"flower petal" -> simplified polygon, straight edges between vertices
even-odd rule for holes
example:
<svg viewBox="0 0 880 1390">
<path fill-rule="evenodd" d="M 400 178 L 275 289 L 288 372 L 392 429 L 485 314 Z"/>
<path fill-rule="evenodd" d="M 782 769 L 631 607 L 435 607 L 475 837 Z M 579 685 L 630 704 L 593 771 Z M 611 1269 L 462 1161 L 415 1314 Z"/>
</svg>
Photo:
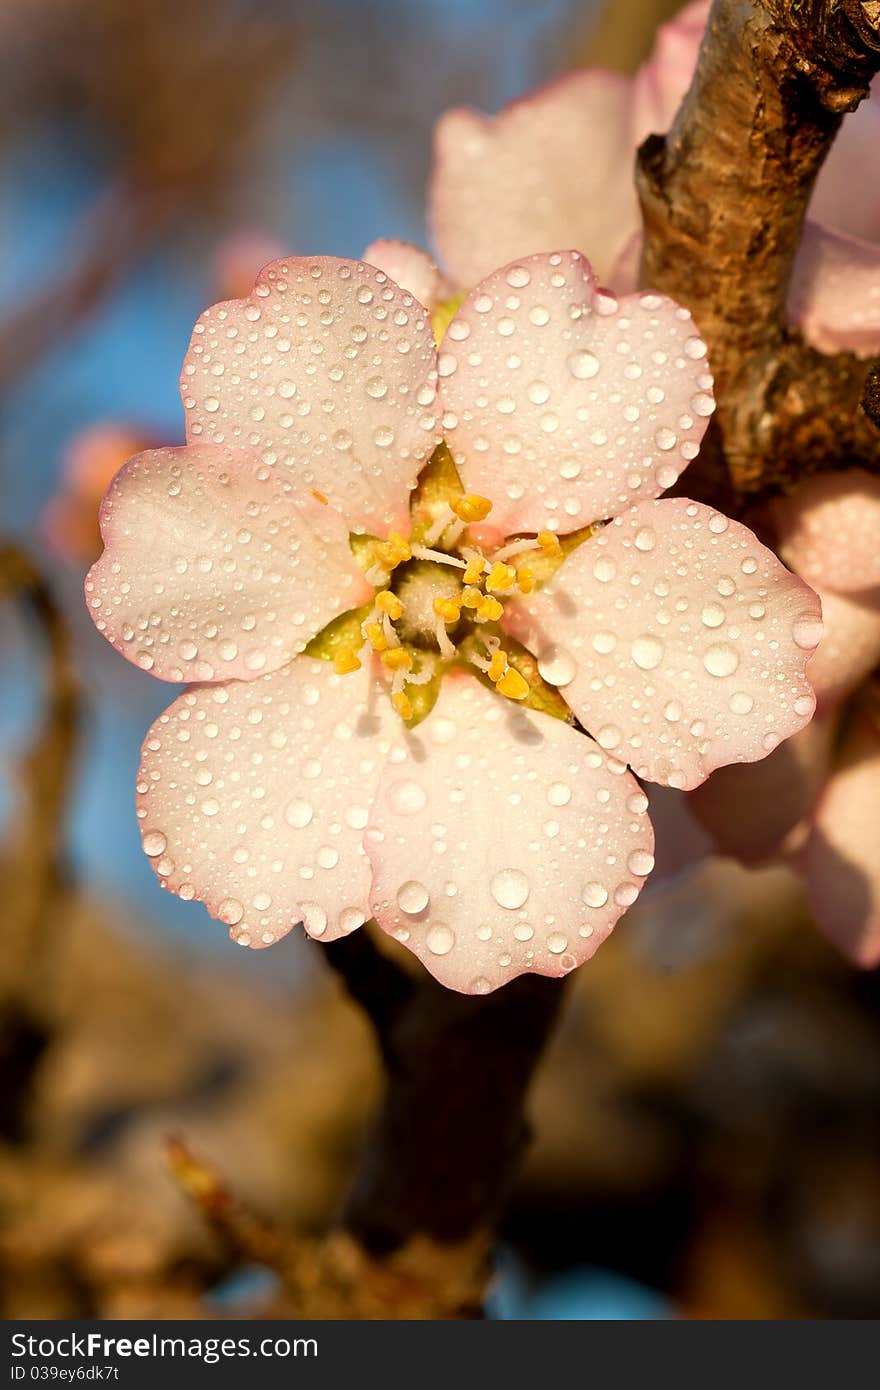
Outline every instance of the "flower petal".
<svg viewBox="0 0 880 1390">
<path fill-rule="evenodd" d="M 565 245 L 587 253 L 603 277 L 608 274 L 623 243 L 639 223 L 633 175 L 634 151 L 629 129 L 630 79 L 614 73 L 592 70 L 570 73 L 506 107 L 494 118 L 461 107 L 444 113 L 435 129 L 434 160 L 429 189 L 430 220 L 439 254 L 453 280 L 462 287 L 472 287 L 500 264 Z"/>
<path fill-rule="evenodd" d="M 435 262 L 426 251 L 412 244 L 395 239 L 381 239 L 372 243 L 363 253 L 363 261 L 381 270 L 396 284 L 430 310 L 437 303 L 451 296 L 453 291 Z"/>
<path fill-rule="evenodd" d="M 844 595 L 823 589 L 821 596 L 823 623 L 823 637 L 809 665 L 809 676 L 820 708 L 827 709 L 853 691 L 880 663 L 880 589 L 854 595 Z"/>
<path fill-rule="evenodd" d="M 861 715 L 846 741 L 838 768 L 828 785 L 816 814 L 813 830 L 798 861 L 820 930 L 855 964 L 870 968 L 880 964 L 880 735 L 874 722 L 866 715 Z"/>
<path fill-rule="evenodd" d="M 845 592 L 854 592 L 880 586 L 880 479 L 859 468 L 838 473 L 820 474 L 801 483 L 787 496 L 774 499 L 769 512 L 779 543 L 777 547 L 785 562 L 813 586 Z"/>
<path fill-rule="evenodd" d="M 492 523 L 509 532 L 551 526 L 564 532 L 617 513 L 635 497 L 654 497 L 672 484 L 698 451 L 713 405 L 704 347 L 688 311 L 659 295 L 646 293 L 618 299 L 598 287 L 589 263 L 575 251 L 532 257 L 497 271 L 473 291 L 451 322 L 440 353 L 441 395 L 447 442 L 468 486 L 494 502 Z"/>
<path fill-rule="evenodd" d="M 86 599 L 97 628 L 126 658 L 157 677 L 174 682 L 249 679 L 287 664 L 332 617 L 364 601 L 371 591 L 351 555 L 347 526 L 337 512 L 295 487 L 288 474 L 267 467 L 252 450 L 206 445 L 150 450 L 131 459 L 114 478 L 101 509 L 101 527 L 106 549 L 86 579 Z"/>
<path fill-rule="evenodd" d="M 742 525 L 704 506 L 681 498 L 638 504 L 571 553 L 547 588 L 507 611 L 507 622 L 533 652 L 567 677 L 563 693 L 571 708 L 602 746 L 630 762 L 638 776 L 683 789 L 695 787 L 722 763 L 756 761 L 809 722 L 816 702 L 803 670 L 822 631 L 818 598 Z"/>
<path fill-rule="evenodd" d="M 249 298 L 218 304 L 205 311 L 197 322 L 183 368 L 181 386 L 189 442 L 206 441 L 255 447 L 265 462 L 290 468 L 300 486 L 319 489 L 355 529 L 382 530 L 405 519 L 407 494 L 435 443 L 434 413 L 435 353 L 427 310 L 380 271 L 360 262 L 318 257 L 282 259 L 264 268 Z"/>
<path fill-rule="evenodd" d="M 365 841 L 374 869 L 372 909 L 381 927 L 409 947 L 441 983 L 465 993 L 485 993 L 527 971 L 558 977 L 591 957 L 638 893 L 653 864 L 653 839 L 645 795 L 621 764 L 611 763 L 592 741 L 557 719 L 520 710 L 467 676 L 445 680 L 437 706 L 409 741 L 406 756 L 387 763 Z"/>
<path fill-rule="evenodd" d="M 712 0 L 694 0 L 658 29 L 651 55 L 640 67 L 633 81 L 632 98 L 632 129 L 634 145 L 638 145 L 650 133 L 665 133 L 669 128 L 692 80 Z"/>
<path fill-rule="evenodd" d="M 822 352 L 828 353 L 849 350 L 864 358 L 880 352 L 880 224 L 877 243 L 857 239 L 808 221 L 804 226 L 794 266 L 787 305 L 789 322 L 800 328 L 808 342 Z"/>
<path fill-rule="evenodd" d="M 880 240 L 880 183 L 877 160 L 880 147 L 880 79 L 874 78 L 869 97 L 862 101 L 855 111 L 846 114 L 830 152 L 819 173 L 809 210 L 810 218 L 851 236 L 875 241 Z"/>
<path fill-rule="evenodd" d="M 690 809 L 721 851 L 748 864 L 760 864 L 777 855 L 810 813 L 825 784 L 831 763 L 832 745 L 838 722 L 835 714 L 814 717 L 808 725 L 757 763 L 735 764 L 720 767 L 687 797 Z"/>
<path fill-rule="evenodd" d="M 330 941 L 362 924 L 367 915 L 371 870 L 362 846 L 364 826 L 392 734 L 390 707 L 366 669 L 341 678 L 328 663 L 303 656 L 284 669 L 254 681 L 197 688 L 182 695 L 153 725 L 144 743 L 138 786 L 138 811 L 144 848 L 164 886 L 185 899 L 197 898 L 227 926 L 238 944 L 260 947 L 274 943 L 300 921 L 311 935 Z"/>
</svg>

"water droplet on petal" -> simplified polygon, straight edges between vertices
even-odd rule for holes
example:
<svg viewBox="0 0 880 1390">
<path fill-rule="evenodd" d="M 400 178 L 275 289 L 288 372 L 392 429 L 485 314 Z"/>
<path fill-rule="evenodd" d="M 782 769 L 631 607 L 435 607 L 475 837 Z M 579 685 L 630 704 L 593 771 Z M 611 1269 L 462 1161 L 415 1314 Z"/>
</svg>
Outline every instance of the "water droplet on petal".
<svg viewBox="0 0 880 1390">
<path fill-rule="evenodd" d="M 427 907 L 429 900 L 429 893 L 425 885 L 416 880 L 409 880 L 402 884 L 397 893 L 397 903 L 401 910 L 410 915 L 416 915 L 422 912 Z"/>
<path fill-rule="evenodd" d="M 507 909 L 515 909 L 521 907 L 528 898 L 530 890 L 529 880 L 521 871 L 511 868 L 507 868 L 495 874 L 490 885 L 492 894 L 498 904 Z"/>
</svg>

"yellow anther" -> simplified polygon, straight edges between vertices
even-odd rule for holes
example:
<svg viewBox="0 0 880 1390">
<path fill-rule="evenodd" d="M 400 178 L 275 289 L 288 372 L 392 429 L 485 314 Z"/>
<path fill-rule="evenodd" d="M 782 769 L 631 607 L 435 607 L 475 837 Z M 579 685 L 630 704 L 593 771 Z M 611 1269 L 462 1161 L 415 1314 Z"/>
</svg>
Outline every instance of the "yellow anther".
<svg viewBox="0 0 880 1390">
<path fill-rule="evenodd" d="M 386 650 L 388 646 L 387 638 L 381 623 L 375 622 L 366 622 L 363 627 L 363 631 L 366 638 L 375 652 L 382 652 Z"/>
<path fill-rule="evenodd" d="M 479 605 L 484 599 L 484 595 L 480 589 L 469 585 L 462 590 L 461 597 L 462 606 L 469 609 L 477 609 Z"/>
<path fill-rule="evenodd" d="M 509 667 L 501 678 L 496 683 L 496 689 L 503 695 L 512 700 L 524 700 L 529 692 L 528 684 L 522 675 L 513 667 Z"/>
<path fill-rule="evenodd" d="M 386 668 L 395 671 L 410 670 L 413 664 L 411 655 L 405 648 L 398 646 L 387 650 L 382 653 L 381 659 Z"/>
<path fill-rule="evenodd" d="M 310 489 L 310 490 L 313 497 L 319 502 L 324 505 L 329 505 L 327 496 L 320 491 L 314 488 Z"/>
<path fill-rule="evenodd" d="M 387 541 L 379 543 L 376 548 L 379 559 L 385 568 L 392 569 L 412 558 L 412 551 L 408 541 L 398 532 L 391 532 Z"/>
<path fill-rule="evenodd" d="M 497 683 L 504 675 L 507 668 L 507 657 L 505 652 L 499 649 L 493 655 L 490 662 L 487 674 L 493 683 Z"/>
<path fill-rule="evenodd" d="M 361 662 L 352 647 L 341 647 L 335 654 L 333 660 L 334 670 L 341 675 L 350 673 L 361 668 Z"/>
<path fill-rule="evenodd" d="M 477 494 L 465 494 L 450 504 L 453 510 L 458 518 L 468 524 L 484 520 L 492 510 L 492 502 L 488 499 Z"/>
<path fill-rule="evenodd" d="M 516 575 L 518 588 L 523 594 L 527 594 L 533 591 L 536 582 L 534 574 L 527 566 L 523 565 L 517 569 Z"/>
<path fill-rule="evenodd" d="M 411 719 L 413 715 L 413 711 L 411 703 L 405 691 L 399 691 L 391 695 L 391 701 L 395 710 L 404 721 Z"/>
<path fill-rule="evenodd" d="M 461 610 L 461 598 L 457 596 L 451 597 L 435 597 L 433 601 L 433 612 L 447 624 L 453 624 L 459 621 Z"/>
<path fill-rule="evenodd" d="M 486 560 L 480 555 L 474 555 L 468 561 L 464 573 L 463 578 L 465 585 L 473 585 L 479 583 L 486 567 Z"/>
<path fill-rule="evenodd" d="M 484 596 L 476 608 L 476 616 L 485 621 L 497 621 L 502 615 L 504 610 L 502 604 L 498 600 L 491 596 Z"/>
<path fill-rule="evenodd" d="M 516 572 L 514 568 L 502 561 L 497 561 L 492 567 L 485 584 L 487 591 L 492 592 L 504 591 L 512 587 L 516 578 Z"/>
<path fill-rule="evenodd" d="M 376 607 L 393 621 L 400 618 L 404 610 L 404 606 L 398 596 L 389 590 L 383 590 L 376 597 Z"/>
<path fill-rule="evenodd" d="M 561 551 L 561 544 L 556 534 L 548 530 L 543 530 L 538 532 L 537 537 L 537 544 L 544 554 L 548 556 L 557 556 Z"/>
</svg>

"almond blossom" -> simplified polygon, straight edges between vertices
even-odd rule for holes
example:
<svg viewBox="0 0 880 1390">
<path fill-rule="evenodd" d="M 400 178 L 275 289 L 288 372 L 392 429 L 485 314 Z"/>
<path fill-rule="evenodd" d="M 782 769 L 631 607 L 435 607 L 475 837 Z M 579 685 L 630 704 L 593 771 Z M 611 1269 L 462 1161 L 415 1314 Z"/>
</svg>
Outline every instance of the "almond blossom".
<svg viewBox="0 0 880 1390">
<path fill-rule="evenodd" d="M 825 632 L 810 664 L 810 678 L 818 699 L 817 715 L 809 725 L 755 768 L 724 768 L 689 797 L 690 807 L 721 850 L 753 865 L 778 859 L 788 862 L 802 877 L 817 924 L 850 960 L 865 967 L 880 964 L 880 691 L 871 676 L 880 662 L 880 559 L 876 539 L 880 526 L 880 480 L 858 469 L 811 478 L 771 505 L 770 518 L 780 556 L 820 593 Z"/>
<path fill-rule="evenodd" d="M 99 630 L 129 659 L 160 678 L 189 685 L 147 733 L 136 792 L 144 848 L 165 888 L 204 903 L 242 945 L 269 946 L 301 922 L 309 935 L 330 942 L 374 918 L 448 987 L 484 993 L 528 970 L 559 977 L 591 956 L 638 894 L 654 862 L 647 798 L 634 775 L 690 789 L 723 762 L 758 759 L 809 722 L 815 703 L 804 669 L 821 633 L 818 600 L 744 526 L 686 498 L 658 500 L 696 454 L 713 405 L 704 347 L 687 310 L 656 294 L 614 298 L 577 251 L 534 255 L 492 272 L 457 306 L 441 302 L 447 288 L 423 253 L 386 242 L 401 282 L 367 262 L 290 258 L 266 267 L 249 296 L 209 308 L 197 323 L 181 374 L 187 445 L 139 454 L 114 478 L 101 513 L 105 551 L 86 581 L 87 602 Z"/>
<path fill-rule="evenodd" d="M 633 177 L 636 150 L 647 134 L 667 131 L 692 79 L 711 0 L 696 0 L 658 31 L 653 53 L 633 78 L 592 68 L 569 73 L 509 105 L 493 118 L 469 109 L 450 109 L 437 124 L 430 190 L 431 218 L 436 245 L 448 275 L 459 285 L 472 286 L 499 262 L 563 245 L 587 250 L 601 278 L 620 292 L 634 287 L 639 261 L 640 218 Z M 815 347 L 828 353 L 846 348 L 866 357 L 880 350 L 880 78 L 871 96 L 846 118 L 817 182 L 790 286 L 789 317 Z"/>
</svg>

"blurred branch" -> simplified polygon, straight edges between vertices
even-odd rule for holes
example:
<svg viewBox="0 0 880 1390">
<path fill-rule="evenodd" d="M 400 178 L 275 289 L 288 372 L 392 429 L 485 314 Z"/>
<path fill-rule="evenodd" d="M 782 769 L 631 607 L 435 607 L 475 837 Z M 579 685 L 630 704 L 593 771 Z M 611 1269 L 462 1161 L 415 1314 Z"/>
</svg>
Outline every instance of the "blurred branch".
<svg viewBox="0 0 880 1390">
<path fill-rule="evenodd" d="M 21 955 L 21 973 L 32 978 L 40 953 L 40 945 L 60 883 L 58 862 L 60 830 L 72 776 L 81 712 L 81 695 L 73 664 L 69 632 L 62 613 L 41 573 L 28 555 L 14 544 L 0 544 L 0 598 L 16 600 L 31 614 L 46 649 L 45 712 L 20 765 L 21 797 L 12 820 L 15 873 L 7 885 L 6 916 L 11 928 L 6 937 L 6 967 L 13 952 Z"/>
<path fill-rule="evenodd" d="M 0 544 L 0 599 L 17 600 L 32 616 L 46 647 L 45 712 L 19 767 L 20 792 L 11 821 L 10 863 L 15 867 L 5 878 L 3 970 L 0 976 L 0 1071 L 4 1079 L 3 1133 L 14 1134 L 20 1131 L 27 1105 L 31 1076 L 49 1038 L 44 987 L 48 959 L 48 937 L 62 883 L 59 861 L 60 835 L 73 768 L 80 714 L 80 696 L 71 656 L 69 635 L 64 618 L 41 574 L 25 552 L 10 544 Z"/>
<path fill-rule="evenodd" d="M 797 6 L 785 0 L 715 0 L 692 84 L 667 137 L 651 136 L 640 149 L 638 177 L 645 227 L 642 280 L 688 303 L 707 343 L 717 388 L 718 410 L 714 425 L 734 487 L 741 493 L 760 493 L 808 471 L 855 465 L 880 469 L 880 433 L 861 407 L 869 365 L 848 353 L 821 355 L 785 325 L 788 284 L 812 187 L 845 113 L 866 96 L 871 76 L 880 68 L 879 15 L 874 0 L 806 0 Z"/>
</svg>

